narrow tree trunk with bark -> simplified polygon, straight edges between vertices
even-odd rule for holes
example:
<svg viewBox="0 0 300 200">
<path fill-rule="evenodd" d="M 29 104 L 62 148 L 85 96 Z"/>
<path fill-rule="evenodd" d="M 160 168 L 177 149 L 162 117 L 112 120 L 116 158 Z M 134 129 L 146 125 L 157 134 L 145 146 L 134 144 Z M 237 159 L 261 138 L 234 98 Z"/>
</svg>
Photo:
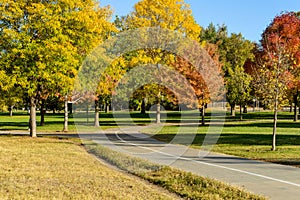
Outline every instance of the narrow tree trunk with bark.
<svg viewBox="0 0 300 200">
<path fill-rule="evenodd" d="M 31 97 L 30 100 L 30 120 L 29 124 L 30 130 L 30 136 L 33 137 L 37 137 L 37 132 L 36 127 L 37 129 L 36 122 L 36 102 L 34 97 Z"/>
<path fill-rule="evenodd" d="M 13 110 L 14 106 L 12 104 L 9 109 L 9 116 L 12 117 L 13 115 Z"/>
<path fill-rule="evenodd" d="M 142 100 L 141 109 L 141 114 L 146 114 L 146 100 L 144 99 Z"/>
<path fill-rule="evenodd" d="M 40 113 L 41 115 L 40 126 L 44 126 L 45 124 L 45 112 L 46 114 L 45 105 L 45 100 L 42 100 L 41 108 Z"/>
<path fill-rule="evenodd" d="M 244 120 L 243 119 L 242 105 L 240 103 L 240 121 Z"/>
<path fill-rule="evenodd" d="M 294 102 L 294 121 L 297 122 L 298 120 L 298 111 L 297 107 L 298 103 L 298 91 L 294 96 L 293 98 Z"/>
<path fill-rule="evenodd" d="M 278 106 L 279 108 L 278 101 L 278 92 L 277 90 L 275 97 L 274 113 L 273 131 L 272 144 L 272 151 L 275 151 L 276 149 L 276 138 L 277 126 L 277 122 Z"/>
<path fill-rule="evenodd" d="M 106 104 L 105 112 L 108 113 L 110 112 L 110 105 L 108 104 Z"/>
<path fill-rule="evenodd" d="M 95 100 L 95 110 L 94 125 L 95 127 L 99 127 L 100 126 L 99 121 L 99 112 L 100 108 L 99 110 L 99 104 L 98 100 Z"/>
<path fill-rule="evenodd" d="M 64 101 L 64 125 L 63 132 L 68 132 L 68 97 L 66 94 Z"/>
<path fill-rule="evenodd" d="M 204 104 L 200 110 L 201 118 L 201 125 L 204 126 L 205 124 L 205 106 Z"/>
<path fill-rule="evenodd" d="M 231 116 L 234 117 L 235 117 L 235 105 L 231 105 L 230 108 L 231 106 Z"/>
<path fill-rule="evenodd" d="M 156 123 L 159 124 L 161 123 L 161 113 L 160 100 L 158 100 L 156 112 Z"/>
<path fill-rule="evenodd" d="M 278 113 L 277 108 L 274 112 L 274 117 L 273 130 L 272 145 L 272 151 L 275 151 L 276 149 L 276 138 L 277 124 L 277 115 Z"/>
</svg>

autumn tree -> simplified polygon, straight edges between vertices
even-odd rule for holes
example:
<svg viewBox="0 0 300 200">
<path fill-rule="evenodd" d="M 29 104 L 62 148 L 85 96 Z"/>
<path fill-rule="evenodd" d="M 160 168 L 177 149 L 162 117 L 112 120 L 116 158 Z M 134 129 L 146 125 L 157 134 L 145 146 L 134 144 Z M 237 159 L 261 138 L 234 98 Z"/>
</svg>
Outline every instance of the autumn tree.
<svg viewBox="0 0 300 200">
<path fill-rule="evenodd" d="M 279 110 L 282 106 L 286 104 L 287 100 L 288 83 L 289 83 L 291 79 L 291 75 L 289 72 L 290 64 L 289 55 L 278 43 L 278 48 L 271 50 L 269 48 L 265 49 L 264 61 L 261 64 L 258 69 L 259 70 L 258 77 L 256 77 L 256 92 L 261 99 L 262 99 L 264 104 L 274 111 L 273 126 L 273 135 L 272 150 L 276 151 L 276 141 L 277 119 L 277 115 Z"/>
<path fill-rule="evenodd" d="M 294 106 L 294 121 L 297 121 L 298 117 L 297 107 L 298 105 L 298 100 L 300 88 L 300 19 L 295 12 L 288 12 L 290 13 L 285 13 L 279 16 L 275 17 L 273 21 L 267 28 L 264 32 L 262 42 L 264 49 L 275 52 L 279 51 L 289 55 L 289 58 L 291 66 L 289 69 L 289 72 L 293 77 L 288 85 L 293 98 Z"/>
<path fill-rule="evenodd" d="M 192 12 L 188 4 L 187 4 L 182 0 L 169 0 L 165 1 L 161 0 L 143 0 L 134 5 L 134 10 L 131 14 L 124 18 L 118 21 L 119 22 L 119 26 L 122 30 L 126 30 L 144 27 L 154 27 L 163 29 L 167 29 L 178 32 L 185 35 L 190 38 L 197 40 L 199 36 L 201 29 L 199 25 L 195 21 L 192 15 Z M 159 64 L 157 63 L 170 65 L 175 58 L 174 56 L 170 55 L 170 52 L 163 51 L 152 49 L 144 49 L 136 52 L 136 56 L 127 57 L 130 68 L 138 64 L 146 64 L 148 63 Z M 157 91 L 157 109 L 161 108 L 159 104 L 161 95 L 159 92 L 165 88 L 154 86 L 153 87 L 141 88 L 143 90 L 148 89 Z M 145 98 L 143 96 L 142 100 L 143 102 Z M 148 91 L 147 93 L 152 93 Z"/>
<path fill-rule="evenodd" d="M 29 97 L 30 101 L 30 135 L 36 137 L 36 108 L 39 101 L 47 98 L 50 94 L 57 93 L 63 95 L 67 95 L 70 90 L 79 67 L 84 56 L 91 48 L 99 43 L 103 38 L 107 37 L 107 31 L 111 29 L 111 23 L 107 22 L 110 12 L 108 8 L 100 8 L 96 2 L 92 0 L 84 1 L 38 1 L 34 2 L 2 0 L 0 3 L 1 39 L 1 43 L 5 43 L 2 57 L 8 67 L 8 71 L 11 76 L 16 76 L 17 83 L 15 87 L 22 88 L 23 94 Z"/>
<path fill-rule="evenodd" d="M 279 110 L 288 100 L 288 91 L 293 87 L 297 87 L 297 74 L 299 63 L 297 59 L 299 48 L 297 45 L 300 39 L 293 36 L 300 33 L 293 32 L 295 26 L 297 26 L 297 17 L 292 13 L 286 13 L 281 16 L 277 16 L 273 21 L 266 29 L 262 35 L 261 44 L 261 58 L 257 62 L 259 65 L 259 75 L 257 79 L 258 84 L 257 91 L 262 98 L 265 105 L 269 106 L 274 111 L 273 126 L 273 131 L 272 150 L 275 151 L 276 149 L 277 115 Z M 288 20 L 293 20 L 291 25 Z M 291 30 L 290 34 L 288 34 L 288 30 Z M 284 23 L 281 23 L 283 19 Z"/>
</svg>

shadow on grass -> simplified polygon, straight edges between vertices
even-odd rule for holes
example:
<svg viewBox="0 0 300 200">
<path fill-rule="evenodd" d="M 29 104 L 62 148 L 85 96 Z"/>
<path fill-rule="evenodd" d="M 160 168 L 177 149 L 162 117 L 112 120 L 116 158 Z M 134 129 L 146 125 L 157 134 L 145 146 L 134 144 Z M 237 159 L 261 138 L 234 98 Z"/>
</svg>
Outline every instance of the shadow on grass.
<svg viewBox="0 0 300 200">
<path fill-rule="evenodd" d="M 28 124 L 29 126 L 28 122 L 0 122 L 0 130 L 4 131 L 15 130 L 28 130 Z"/>
<path fill-rule="evenodd" d="M 222 134 L 219 138 L 217 144 L 230 145 L 243 145 L 247 146 L 256 145 L 268 145 L 272 144 L 272 135 L 270 134 L 239 134 L 233 133 L 235 134 Z M 300 135 L 277 135 L 277 144 L 278 146 L 285 145 L 300 145 Z M 177 134 L 158 134 L 154 136 L 152 137 L 154 138 L 164 142 L 171 142 L 176 135 Z M 206 136 L 206 134 L 197 134 L 192 144 L 196 146 L 201 146 Z M 187 138 L 192 137 L 194 135 L 184 134 Z M 219 136 L 217 135 L 210 135 L 211 138 L 216 138 Z M 183 139 L 182 144 L 179 140 L 179 144 L 181 144 L 185 145 L 184 141 Z M 178 142 L 178 140 L 175 141 Z"/>
<path fill-rule="evenodd" d="M 293 159 L 295 158 L 287 158 L 284 160 L 279 160 L 275 159 L 265 160 L 267 161 L 283 165 L 287 165 L 297 167 L 299 168 L 300 166 L 300 159 L 298 160 Z"/>
<path fill-rule="evenodd" d="M 224 127 L 251 127 L 268 128 L 273 128 L 273 123 L 271 122 L 263 122 L 259 121 L 257 122 L 253 122 L 245 124 L 246 123 L 240 122 L 242 123 L 228 124 L 224 123 Z M 280 128 L 300 128 L 300 123 L 298 123 L 290 121 L 281 121 L 277 123 L 277 127 Z"/>
<path fill-rule="evenodd" d="M 262 120 L 262 119 L 266 120 L 270 120 L 274 118 L 274 114 L 271 112 L 248 112 L 250 113 L 243 114 L 243 120 Z M 285 112 L 280 112 L 278 115 L 278 119 L 281 120 L 285 120 L 283 119 L 289 120 L 287 119 L 293 120 L 293 113 Z M 240 117 L 240 115 L 238 112 L 235 117 L 231 117 L 228 112 L 227 121 L 239 121 Z"/>
</svg>

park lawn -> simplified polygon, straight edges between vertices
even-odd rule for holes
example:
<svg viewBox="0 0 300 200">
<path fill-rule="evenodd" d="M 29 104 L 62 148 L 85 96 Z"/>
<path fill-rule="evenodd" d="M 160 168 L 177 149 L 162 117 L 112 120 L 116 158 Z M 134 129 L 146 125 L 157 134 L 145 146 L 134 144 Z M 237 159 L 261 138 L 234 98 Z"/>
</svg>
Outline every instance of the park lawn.
<svg viewBox="0 0 300 200">
<path fill-rule="evenodd" d="M 128 175 L 110 168 L 85 151 L 82 147 L 79 142 L 72 139 L 38 138 L 0 136 L 0 199 L 172 199 L 176 197 L 161 189 L 153 186 L 140 179 Z"/>
</svg>

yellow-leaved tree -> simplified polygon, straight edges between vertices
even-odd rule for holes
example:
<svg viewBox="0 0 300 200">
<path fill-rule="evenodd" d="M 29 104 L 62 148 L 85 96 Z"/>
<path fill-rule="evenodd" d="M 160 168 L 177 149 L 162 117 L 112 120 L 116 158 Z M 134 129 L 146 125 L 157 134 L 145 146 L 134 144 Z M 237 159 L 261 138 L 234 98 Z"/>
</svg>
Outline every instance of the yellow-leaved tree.
<svg viewBox="0 0 300 200">
<path fill-rule="evenodd" d="M 198 41 L 200 36 L 201 28 L 196 22 L 193 16 L 189 5 L 182 0 L 143 0 L 134 5 L 134 11 L 127 16 L 121 18 L 117 18 L 115 22 L 116 26 L 122 31 L 127 31 L 140 28 L 152 27 L 162 29 L 167 29 L 175 33 L 180 34 L 193 40 Z M 175 62 L 177 59 L 173 52 L 168 51 L 151 47 L 149 48 L 139 49 L 121 56 L 120 58 L 124 64 L 121 66 L 126 66 L 127 71 L 139 65 L 156 64 L 159 69 L 160 64 L 172 67 L 175 69 L 189 66 L 185 63 L 181 62 L 182 66 Z M 165 96 L 169 96 L 170 91 L 163 86 L 156 84 L 148 84 L 140 88 L 133 94 L 135 94 L 134 98 L 139 100 L 141 103 L 142 112 L 144 112 L 146 96 L 149 103 L 157 103 L 157 122 L 160 123 L 159 107 L 160 109 L 160 102 L 163 92 Z M 151 38 L 144 38 L 144 40 L 151 40 Z M 174 98 L 172 102 L 177 102 Z M 156 38 L 156 40 L 160 40 L 160 38 Z"/>
<path fill-rule="evenodd" d="M 46 99 L 50 95 L 58 94 L 65 97 L 66 101 L 68 100 L 67 95 L 72 90 L 73 82 L 82 61 L 92 48 L 100 44 L 116 28 L 108 21 L 111 13 L 109 8 L 101 8 L 95 0 L 65 0 L 33 1 L 21 0 L 17 1 L 11 0 L 0 0 L 0 27 L 1 67 L 5 74 L 4 75 L 15 78 L 14 88 L 20 88 L 23 96 L 28 99 L 30 107 L 30 136 L 36 137 L 36 108 L 40 100 Z M 67 112 L 65 118 L 65 132 L 67 129 Z"/>
<path fill-rule="evenodd" d="M 128 27 L 132 28 L 149 27 L 157 27 L 177 31 L 193 39 L 198 40 L 200 34 L 201 28 L 196 22 L 193 16 L 189 5 L 184 2 L 184 0 L 143 0 L 134 5 L 134 10 L 127 18 Z"/>
</svg>

